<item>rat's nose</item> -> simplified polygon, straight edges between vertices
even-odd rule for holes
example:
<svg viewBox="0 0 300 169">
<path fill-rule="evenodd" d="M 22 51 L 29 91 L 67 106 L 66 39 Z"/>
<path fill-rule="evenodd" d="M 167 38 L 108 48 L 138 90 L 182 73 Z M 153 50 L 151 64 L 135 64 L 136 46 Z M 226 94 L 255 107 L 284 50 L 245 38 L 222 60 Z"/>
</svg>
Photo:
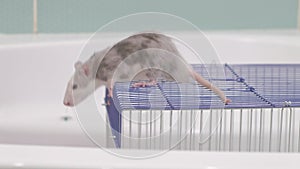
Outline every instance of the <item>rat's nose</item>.
<svg viewBox="0 0 300 169">
<path fill-rule="evenodd" d="M 73 107 L 74 105 L 74 103 L 69 101 L 65 101 L 64 104 L 66 106 Z"/>
<path fill-rule="evenodd" d="M 69 102 L 64 102 L 64 105 L 67 106 L 71 106 L 71 103 Z"/>
</svg>

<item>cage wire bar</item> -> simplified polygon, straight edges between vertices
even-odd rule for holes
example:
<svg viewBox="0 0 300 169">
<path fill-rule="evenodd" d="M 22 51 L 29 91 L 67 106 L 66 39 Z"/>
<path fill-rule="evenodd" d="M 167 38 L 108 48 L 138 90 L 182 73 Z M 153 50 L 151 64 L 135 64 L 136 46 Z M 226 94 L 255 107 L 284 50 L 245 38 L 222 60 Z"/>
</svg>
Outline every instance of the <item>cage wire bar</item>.
<svg viewBox="0 0 300 169">
<path fill-rule="evenodd" d="M 238 151 L 261 152 L 300 152 L 300 64 L 238 64 L 232 65 L 224 64 L 225 79 L 219 79 L 209 78 L 205 65 L 193 65 L 193 68 L 205 78 L 212 82 L 223 81 L 222 86 L 218 86 L 225 92 L 226 96 L 233 101 L 224 107 L 220 106 L 220 99 L 209 90 L 197 84 L 193 84 L 159 81 L 156 85 L 136 88 L 131 87 L 132 82 L 116 82 L 113 93 L 114 99 L 106 96 L 105 101 L 111 103 L 106 105 L 108 113 L 108 118 L 111 126 L 112 136 L 106 138 L 113 138 L 116 148 L 133 149 L 169 150 L 170 149 L 196 151 Z M 179 91 L 180 87 L 190 91 L 187 95 L 181 96 Z M 193 91 L 196 87 L 199 91 L 199 93 Z M 193 104 L 198 100 L 200 104 Z"/>
</svg>

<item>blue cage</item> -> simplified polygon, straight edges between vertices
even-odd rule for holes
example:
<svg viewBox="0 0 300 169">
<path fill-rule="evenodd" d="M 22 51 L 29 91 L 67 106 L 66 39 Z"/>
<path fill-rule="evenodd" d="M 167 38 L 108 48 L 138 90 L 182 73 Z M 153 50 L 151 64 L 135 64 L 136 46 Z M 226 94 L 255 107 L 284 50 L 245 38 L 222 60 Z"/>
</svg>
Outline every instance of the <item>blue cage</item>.
<svg viewBox="0 0 300 169">
<path fill-rule="evenodd" d="M 300 105 L 300 65 L 294 64 L 247 64 L 231 65 L 225 64 L 224 67 L 225 78 L 214 78 L 207 75 L 205 65 L 193 65 L 193 68 L 199 73 L 213 83 L 221 84 L 219 87 L 225 92 L 226 96 L 232 100 L 232 104 L 224 105 L 219 98 L 209 90 L 197 84 L 180 83 L 163 81 L 158 81 L 156 85 L 137 88 L 131 87 L 132 82 L 117 82 L 114 87 L 113 94 L 113 98 L 106 97 L 105 101 L 110 103 L 106 105 L 114 143 L 116 148 L 147 149 L 167 149 L 190 150 L 223 151 L 266 151 L 270 152 L 274 151 L 295 152 L 300 152 L 300 112 L 298 108 Z"/>
</svg>

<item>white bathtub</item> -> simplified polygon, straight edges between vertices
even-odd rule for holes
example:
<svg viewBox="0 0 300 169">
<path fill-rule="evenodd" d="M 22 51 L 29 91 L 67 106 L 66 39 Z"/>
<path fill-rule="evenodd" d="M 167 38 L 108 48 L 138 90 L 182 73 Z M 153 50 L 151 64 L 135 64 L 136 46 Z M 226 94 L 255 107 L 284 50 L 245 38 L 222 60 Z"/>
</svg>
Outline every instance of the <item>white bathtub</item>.
<svg viewBox="0 0 300 169">
<path fill-rule="evenodd" d="M 0 152 L 1 156 L 0 161 L 0 168 L 6 169 L 10 168 L 43 169 L 176 169 L 246 169 L 280 169 L 284 168 L 289 169 L 299 169 L 299 154 L 291 154 L 275 153 L 271 154 L 259 153 L 243 153 L 215 152 L 184 152 L 172 151 L 158 157 L 144 160 L 136 160 L 120 158 L 109 154 L 99 149 L 91 148 L 58 147 L 36 146 L 23 146 L 17 145 L 13 146 L 9 145 L 0 145 Z M 131 154 L 140 153 L 138 150 L 132 150 Z M 123 152 L 127 150 L 119 150 Z"/>
<path fill-rule="evenodd" d="M 84 34 L 80 35 L 0 35 L 0 75 L 1 79 L 0 98 L 0 144 L 10 144 L 60 146 L 86 146 L 93 147 L 95 146 L 88 138 L 82 130 L 76 118 L 76 114 L 72 112 L 65 113 L 65 108 L 62 103 L 66 84 L 70 77 L 73 71 L 73 64 L 76 60 L 83 46 L 90 35 Z M 207 37 L 211 40 L 220 56 L 220 61 L 230 63 L 300 63 L 300 32 L 293 30 L 288 30 L 284 31 L 248 31 L 208 32 Z M 103 145 L 105 145 L 106 135 L 105 124 L 99 124 L 94 133 L 100 137 L 103 137 Z M 193 38 L 192 33 L 186 33 L 185 37 Z M 116 39 L 107 37 L 107 41 L 111 42 Z M 102 109 L 103 116 L 105 116 L 105 108 Z M 64 121 L 65 116 L 70 120 Z M 106 46 L 104 43 L 99 49 Z M 0 147 L 0 156 L 3 155 Z"/>
</svg>

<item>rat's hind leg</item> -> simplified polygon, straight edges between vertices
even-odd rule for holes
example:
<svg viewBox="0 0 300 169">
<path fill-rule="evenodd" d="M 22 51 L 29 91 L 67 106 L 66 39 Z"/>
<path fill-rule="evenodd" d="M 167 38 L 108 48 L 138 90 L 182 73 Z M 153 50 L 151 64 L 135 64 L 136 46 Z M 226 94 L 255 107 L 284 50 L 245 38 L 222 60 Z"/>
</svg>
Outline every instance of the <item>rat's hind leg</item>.
<svg viewBox="0 0 300 169">
<path fill-rule="evenodd" d="M 154 86 L 158 83 L 157 82 L 156 80 L 151 80 L 148 82 L 143 81 L 141 82 L 137 82 L 133 84 L 132 83 L 132 87 L 136 88 L 139 87 L 145 87 Z"/>
<path fill-rule="evenodd" d="M 134 81 L 134 83 L 130 86 L 135 88 L 140 87 L 146 87 L 155 86 L 157 83 L 156 79 L 159 79 L 160 75 L 158 72 L 160 71 L 152 68 L 148 68 L 143 70 L 137 74 L 135 76 L 132 81 Z"/>
</svg>

